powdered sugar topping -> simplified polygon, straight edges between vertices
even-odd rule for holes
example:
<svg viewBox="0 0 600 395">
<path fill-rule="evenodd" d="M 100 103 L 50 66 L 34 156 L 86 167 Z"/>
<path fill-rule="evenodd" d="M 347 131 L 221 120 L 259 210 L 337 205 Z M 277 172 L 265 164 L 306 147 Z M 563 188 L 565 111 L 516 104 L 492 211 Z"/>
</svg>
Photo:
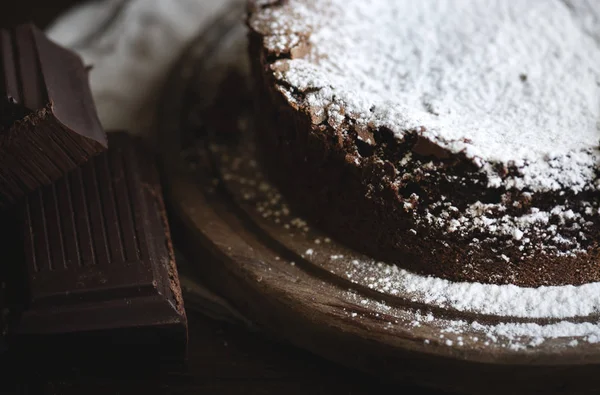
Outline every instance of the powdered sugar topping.
<svg viewBox="0 0 600 395">
<path fill-rule="evenodd" d="M 577 192 L 595 187 L 596 169 L 599 160 L 600 56 L 597 21 L 580 8 L 600 9 L 600 4 L 540 0 L 447 2 L 436 0 L 376 0 L 368 2 L 357 0 L 288 0 L 283 6 L 267 7 L 256 13 L 250 23 L 253 28 L 265 35 L 265 45 L 275 54 L 292 51 L 291 59 L 279 59 L 273 65 L 274 74 L 282 83 L 280 89 L 292 105 L 308 107 L 315 123 L 327 122 L 336 127 L 349 115 L 359 128 L 389 127 L 400 139 L 408 132 L 417 131 L 446 150 L 466 155 L 486 174 L 490 187 L 514 188 L 536 192 L 568 188 Z M 508 175 L 499 169 L 516 169 Z"/>
<path fill-rule="evenodd" d="M 600 283 L 591 283 L 578 286 L 544 286 L 536 288 L 529 288 L 512 285 L 499 285 L 463 282 L 454 282 L 439 278 L 418 275 L 386 263 L 369 261 L 353 260 L 350 268 L 343 273 L 350 280 L 366 286 L 377 291 L 393 295 L 408 295 L 413 302 L 447 308 L 452 308 L 459 311 L 501 316 L 528 318 L 555 318 L 562 319 L 586 316 L 600 313 Z"/>
</svg>

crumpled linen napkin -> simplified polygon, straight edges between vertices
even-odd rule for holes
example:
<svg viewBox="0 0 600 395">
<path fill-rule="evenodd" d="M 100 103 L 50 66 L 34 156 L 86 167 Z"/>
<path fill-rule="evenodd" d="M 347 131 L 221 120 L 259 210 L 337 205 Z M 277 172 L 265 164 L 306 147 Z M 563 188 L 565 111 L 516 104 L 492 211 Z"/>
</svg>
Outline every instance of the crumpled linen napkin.
<svg viewBox="0 0 600 395">
<path fill-rule="evenodd" d="M 87 64 L 93 67 L 90 76 L 92 90 L 102 125 L 108 130 L 120 129 L 152 140 L 157 110 L 157 100 L 169 71 L 189 42 L 222 12 L 236 0 L 104 0 L 89 2 L 63 15 L 46 31 L 52 39 L 78 52 Z"/>
</svg>

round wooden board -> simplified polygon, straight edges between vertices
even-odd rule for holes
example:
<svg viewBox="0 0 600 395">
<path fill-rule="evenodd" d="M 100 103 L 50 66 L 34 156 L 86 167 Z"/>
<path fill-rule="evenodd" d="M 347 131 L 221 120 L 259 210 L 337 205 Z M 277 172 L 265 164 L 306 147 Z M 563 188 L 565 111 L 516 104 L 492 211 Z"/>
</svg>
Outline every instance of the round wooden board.
<svg viewBox="0 0 600 395">
<path fill-rule="evenodd" d="M 328 238 L 294 216 L 276 190 L 263 179 L 252 146 L 252 107 L 242 6 L 230 10 L 192 44 L 174 70 L 165 90 L 160 110 L 159 140 L 165 188 L 177 245 L 187 256 L 197 276 L 221 294 L 264 331 L 337 362 L 383 377 L 457 392 L 494 394 L 543 392 L 548 393 L 593 393 L 600 384 L 600 376 L 594 373 L 600 365 L 600 345 L 573 338 L 550 339 L 534 347 L 510 347 L 515 344 L 529 344 L 530 338 L 484 340 L 488 334 L 482 327 L 504 322 L 542 324 L 550 322 L 524 318 L 491 316 L 459 311 L 417 301 L 408 293 L 390 293 L 372 286 L 378 272 L 361 273 L 355 264 L 369 259 Z M 575 321 L 596 324 L 599 317 L 585 317 Z M 457 321 L 463 323 L 459 331 L 455 330 Z M 579 346 L 573 346 L 573 340 L 579 340 Z"/>
</svg>

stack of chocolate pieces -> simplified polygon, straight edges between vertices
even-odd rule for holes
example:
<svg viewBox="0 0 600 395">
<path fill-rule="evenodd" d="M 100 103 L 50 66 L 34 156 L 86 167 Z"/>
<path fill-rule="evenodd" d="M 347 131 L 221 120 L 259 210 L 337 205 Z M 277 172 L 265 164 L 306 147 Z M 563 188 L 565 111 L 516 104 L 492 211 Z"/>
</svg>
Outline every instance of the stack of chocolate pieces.
<svg viewBox="0 0 600 395">
<path fill-rule="evenodd" d="M 105 133 L 98 119 L 89 86 L 88 71 L 78 56 L 48 40 L 43 33 L 30 24 L 10 30 L 0 30 L 0 244 L 4 257 L 0 263 L 0 322 L 3 332 L 0 353 L 4 349 L 7 355 L 39 358 L 106 354 L 118 360 L 140 354 L 183 360 L 187 342 L 187 323 L 160 185 L 153 159 L 137 140 L 124 133 Z"/>
</svg>

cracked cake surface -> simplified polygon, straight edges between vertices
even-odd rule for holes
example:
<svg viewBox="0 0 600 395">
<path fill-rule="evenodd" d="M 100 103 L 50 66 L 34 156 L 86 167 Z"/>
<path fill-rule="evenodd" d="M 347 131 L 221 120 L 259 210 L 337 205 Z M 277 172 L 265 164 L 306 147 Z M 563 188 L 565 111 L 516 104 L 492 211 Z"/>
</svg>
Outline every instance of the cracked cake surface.
<svg viewBox="0 0 600 395">
<path fill-rule="evenodd" d="M 598 256 L 599 204 L 598 187 L 600 86 L 600 5 L 582 1 L 465 1 L 325 0 L 249 1 L 250 53 L 258 88 L 263 132 L 260 137 L 272 173 L 313 219 L 340 239 L 378 258 L 394 261 L 405 268 L 458 281 L 512 283 L 525 286 L 579 284 L 600 280 Z"/>
</svg>

